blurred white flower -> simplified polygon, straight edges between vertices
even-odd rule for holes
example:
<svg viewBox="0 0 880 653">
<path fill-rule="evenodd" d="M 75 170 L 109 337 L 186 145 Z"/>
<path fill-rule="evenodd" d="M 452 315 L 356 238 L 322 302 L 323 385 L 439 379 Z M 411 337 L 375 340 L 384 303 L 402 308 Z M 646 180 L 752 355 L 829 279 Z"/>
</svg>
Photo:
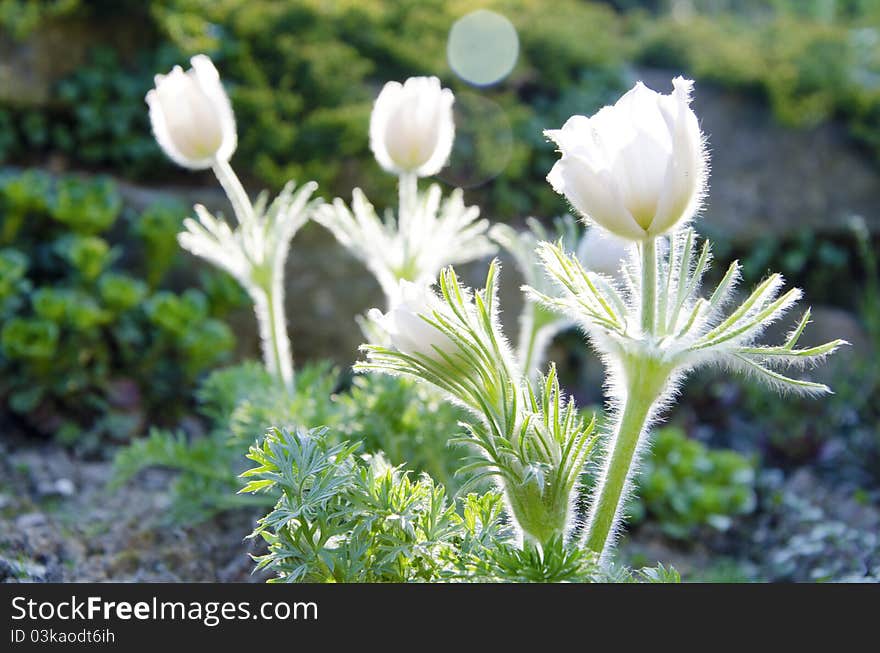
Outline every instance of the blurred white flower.
<svg viewBox="0 0 880 653">
<path fill-rule="evenodd" d="M 457 346 L 448 336 L 423 318 L 434 319 L 434 312 L 442 309 L 443 305 L 427 285 L 413 283 L 403 280 L 399 284 L 398 302 L 384 315 L 377 309 L 372 309 L 368 315 L 372 321 L 380 326 L 388 334 L 395 349 L 407 355 L 417 354 L 434 359 L 442 359 L 437 349 L 449 355 L 457 350 Z"/>
<path fill-rule="evenodd" d="M 593 226 L 588 228 L 578 244 L 576 255 L 586 269 L 620 280 L 623 278 L 622 266 L 629 254 L 632 246 L 631 241 L 617 236 L 597 226 Z"/>
<path fill-rule="evenodd" d="M 375 102 L 370 121 L 370 146 L 378 162 L 385 170 L 399 175 L 412 174 L 421 177 L 434 175 L 445 165 L 451 152 L 454 138 L 454 125 L 452 107 L 454 100 L 452 91 L 441 87 L 439 79 L 435 77 L 411 77 L 403 84 L 389 81 L 383 88 Z"/>
<path fill-rule="evenodd" d="M 155 88 L 147 92 L 146 99 L 155 138 L 168 157 L 181 166 L 193 169 L 207 169 L 212 167 L 216 161 L 228 161 L 235 150 L 237 143 L 235 119 L 229 98 L 224 90 L 218 72 L 207 55 L 197 55 L 191 59 L 192 68 L 185 72 L 177 65 L 166 75 L 155 75 Z"/>
<path fill-rule="evenodd" d="M 669 95 L 661 95 L 639 82 L 612 106 L 606 106 L 591 117 L 573 115 L 560 130 L 546 130 L 545 135 L 556 143 L 562 155 L 547 177 L 554 190 L 564 195 L 581 214 L 618 236 L 632 240 L 646 240 L 667 232 L 691 218 L 698 211 L 707 188 L 708 158 L 705 142 L 695 114 L 690 108 L 692 81 L 677 76 L 673 81 L 674 91 Z"/>
</svg>

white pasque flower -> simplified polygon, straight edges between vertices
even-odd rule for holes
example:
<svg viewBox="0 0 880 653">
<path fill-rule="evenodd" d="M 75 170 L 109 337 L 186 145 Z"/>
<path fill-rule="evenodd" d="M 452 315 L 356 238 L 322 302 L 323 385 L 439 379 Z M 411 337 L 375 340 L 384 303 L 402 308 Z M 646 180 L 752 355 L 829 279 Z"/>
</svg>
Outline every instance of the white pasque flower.
<svg viewBox="0 0 880 653">
<path fill-rule="evenodd" d="M 672 230 L 675 226 L 688 220 L 698 211 L 707 188 L 708 156 L 703 135 L 690 105 L 693 82 L 677 76 L 673 81 L 674 91 L 668 95 L 661 95 L 639 82 L 612 106 L 606 106 L 591 117 L 573 115 L 560 130 L 546 130 L 545 135 L 557 145 L 562 156 L 546 178 L 557 192 L 564 195 L 581 214 L 618 236 L 632 240 L 646 240 Z"/>
<path fill-rule="evenodd" d="M 457 350 L 456 344 L 444 333 L 424 319 L 433 319 L 434 312 L 442 309 L 441 302 L 428 286 L 400 280 L 399 301 L 384 315 L 377 309 L 372 309 L 367 316 L 380 326 L 388 335 L 395 349 L 407 355 L 417 354 L 434 359 L 440 358 L 437 349 L 449 355 Z"/>
<path fill-rule="evenodd" d="M 222 85 L 219 75 L 210 58 L 205 55 L 196 55 L 191 60 L 191 69 L 185 71 L 177 65 L 166 75 L 155 75 L 155 88 L 149 91 L 146 96 L 152 127 L 156 140 L 169 158 L 183 167 L 194 169 L 210 169 L 216 160 L 228 161 L 236 149 L 237 139 L 235 120 L 230 101 Z"/>
<path fill-rule="evenodd" d="M 397 174 L 414 174 L 421 177 L 434 175 L 445 165 L 451 152 L 454 138 L 454 124 L 452 108 L 454 97 L 452 91 L 441 87 L 439 79 L 435 77 L 411 77 L 402 84 L 395 82 L 387 82 L 375 101 L 370 122 L 370 146 L 378 162 L 385 170 Z"/>
</svg>

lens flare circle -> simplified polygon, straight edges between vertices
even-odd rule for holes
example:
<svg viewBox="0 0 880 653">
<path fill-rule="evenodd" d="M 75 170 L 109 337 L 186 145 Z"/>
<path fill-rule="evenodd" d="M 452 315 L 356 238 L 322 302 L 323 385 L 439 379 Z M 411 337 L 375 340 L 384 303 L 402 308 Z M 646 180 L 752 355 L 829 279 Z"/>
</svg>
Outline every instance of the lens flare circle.
<svg viewBox="0 0 880 653">
<path fill-rule="evenodd" d="M 519 41 L 516 29 L 510 21 L 502 15 L 492 11 L 481 9 L 467 14 L 456 21 L 450 29 L 447 45 L 447 59 L 452 70 L 462 79 L 475 86 L 489 86 L 499 82 L 509 74 L 516 64 L 519 52 Z"/>
</svg>

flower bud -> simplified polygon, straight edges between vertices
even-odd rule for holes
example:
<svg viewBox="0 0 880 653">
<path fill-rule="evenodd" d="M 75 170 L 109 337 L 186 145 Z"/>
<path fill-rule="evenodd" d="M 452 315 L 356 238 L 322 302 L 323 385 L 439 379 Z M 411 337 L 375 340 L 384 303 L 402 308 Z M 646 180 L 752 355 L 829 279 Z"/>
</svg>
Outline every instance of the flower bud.
<svg viewBox="0 0 880 653">
<path fill-rule="evenodd" d="M 370 310 L 369 317 L 378 323 L 388 334 L 394 347 L 400 352 L 410 355 L 417 354 L 435 359 L 440 358 L 435 347 L 449 355 L 458 349 L 456 345 L 446 334 L 424 320 L 422 316 L 433 320 L 434 311 L 440 309 L 440 301 L 428 287 L 400 280 L 399 301 L 384 315 L 377 309 Z"/>
<path fill-rule="evenodd" d="M 585 233 L 578 244 L 577 256 L 586 269 L 617 279 L 622 279 L 622 266 L 632 246 L 632 242 L 617 236 L 597 226 L 590 226 Z"/>
<path fill-rule="evenodd" d="M 414 174 L 421 177 L 434 175 L 445 165 L 451 152 L 454 138 L 454 125 L 452 107 L 454 100 L 453 91 L 441 87 L 439 79 L 435 77 L 411 77 L 403 84 L 396 82 L 387 82 L 375 102 L 370 121 L 370 146 L 378 162 L 385 170 L 397 174 Z"/>
<path fill-rule="evenodd" d="M 234 115 L 229 99 L 220 81 L 219 74 L 210 59 L 205 55 L 197 55 L 191 59 L 192 68 L 185 72 L 177 65 L 166 75 L 155 75 L 155 88 L 147 93 L 146 97 L 155 138 L 168 157 L 181 166 L 193 169 L 206 169 L 211 167 L 215 160 L 229 160 L 237 146 L 237 138 Z"/>
<path fill-rule="evenodd" d="M 669 95 L 661 95 L 639 82 L 612 106 L 606 106 L 591 117 L 572 116 L 560 130 L 546 130 L 545 135 L 556 143 L 562 155 L 547 177 L 554 190 L 564 195 L 581 214 L 614 234 L 632 240 L 646 240 L 667 232 L 691 218 L 698 210 L 706 191 L 708 172 L 708 156 L 696 116 L 690 108 L 692 81 L 678 77 L 673 80 L 674 91 Z"/>
</svg>

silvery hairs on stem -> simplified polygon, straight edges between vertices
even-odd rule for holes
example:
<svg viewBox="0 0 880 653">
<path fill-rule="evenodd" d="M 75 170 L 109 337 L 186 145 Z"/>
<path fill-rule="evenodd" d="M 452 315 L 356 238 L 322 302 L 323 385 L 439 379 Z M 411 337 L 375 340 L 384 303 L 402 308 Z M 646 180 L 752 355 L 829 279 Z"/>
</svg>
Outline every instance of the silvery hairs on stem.
<svg viewBox="0 0 880 653">
<path fill-rule="evenodd" d="M 508 225 L 496 224 L 489 230 L 489 235 L 512 256 L 527 286 L 548 294 L 553 291 L 553 281 L 547 277 L 535 252 L 541 241 L 557 241 L 567 250 L 575 251 L 579 260 L 585 268 L 616 278 L 620 276 L 622 263 L 629 249 L 629 243 L 597 227 L 585 229 L 569 213 L 553 220 L 553 229 L 549 230 L 536 218 L 527 218 L 527 230 L 519 231 Z M 570 316 L 551 309 L 527 295 L 519 319 L 519 334 L 516 352 L 520 367 L 530 380 L 537 381 L 544 364 L 547 349 L 555 336 L 578 324 Z"/>
<path fill-rule="evenodd" d="M 390 308 L 398 299 L 399 280 L 405 280 L 421 285 L 434 283 L 442 266 L 475 260 L 494 253 L 496 248 L 486 236 L 488 221 L 479 219 L 479 207 L 464 205 L 462 190 L 456 189 L 444 201 L 439 185 L 431 184 L 425 193 L 418 192 L 418 178 L 436 174 L 447 162 L 454 142 L 453 97 L 451 90 L 442 88 L 437 77 L 411 77 L 403 84 L 391 82 L 385 85 L 375 102 L 370 121 L 370 146 L 379 164 L 387 171 L 399 176 L 399 204 L 396 217 L 389 209 L 381 219 L 360 188 L 354 190 L 350 209 L 340 197 L 330 205 L 319 206 L 314 219 L 332 232 L 338 241 L 367 266 L 379 283 L 386 297 L 386 308 Z"/>
<path fill-rule="evenodd" d="M 146 96 L 153 131 L 157 141 L 169 158 L 184 167 L 196 170 L 212 169 L 230 201 L 238 224 L 234 229 L 220 216 L 212 216 L 202 204 L 194 206 L 198 221 L 189 218 L 184 221 L 185 230 L 178 238 L 182 247 L 230 273 L 248 292 L 254 304 L 265 364 L 269 372 L 290 391 L 294 386 L 294 371 L 284 309 L 284 268 L 292 237 L 307 220 L 312 207 L 309 200 L 317 185 L 312 181 L 296 189 L 291 181 L 270 205 L 266 192 L 260 195 L 254 206 L 229 163 L 238 141 L 233 110 L 215 67 L 206 55 L 197 55 L 191 59 L 192 68 L 185 72 L 177 65 L 168 75 L 156 75 L 155 86 Z"/>
<path fill-rule="evenodd" d="M 595 441 L 592 435 L 594 424 L 580 416 L 572 399 L 563 397 L 553 366 L 535 385 L 523 377 L 498 321 L 497 278 L 498 264 L 492 261 L 484 289 L 474 292 L 461 286 L 451 265 L 440 272 L 439 296 L 427 288 L 403 283 L 403 300 L 386 314 L 373 315 L 373 320 L 388 332 L 393 347 L 374 344 L 362 345 L 367 361 L 355 364 L 355 370 L 406 376 L 426 382 L 443 392 L 448 399 L 468 410 L 474 418 L 461 423 L 468 435 L 456 441 L 467 443 L 476 454 L 458 473 L 473 474 L 472 482 L 489 476 L 496 480 L 505 496 L 508 510 L 527 544 L 544 546 L 567 535 L 573 522 L 573 495 Z"/>
</svg>

